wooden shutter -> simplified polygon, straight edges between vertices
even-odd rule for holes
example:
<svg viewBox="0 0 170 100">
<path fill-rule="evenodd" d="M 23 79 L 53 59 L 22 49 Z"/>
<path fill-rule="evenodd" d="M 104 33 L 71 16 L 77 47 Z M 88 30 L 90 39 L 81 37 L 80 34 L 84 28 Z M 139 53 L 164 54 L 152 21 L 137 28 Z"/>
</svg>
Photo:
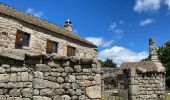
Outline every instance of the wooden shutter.
<svg viewBox="0 0 170 100">
<path fill-rule="evenodd" d="M 53 50 L 53 44 L 55 44 L 51 41 L 47 41 L 47 44 L 46 53 L 51 54 L 52 54 Z"/>
<path fill-rule="evenodd" d="M 22 45 L 22 40 L 24 33 L 20 31 L 17 31 L 16 38 L 16 44 L 18 45 Z"/>
<path fill-rule="evenodd" d="M 72 47 L 68 46 L 67 49 L 67 55 L 68 57 L 72 56 Z"/>
</svg>

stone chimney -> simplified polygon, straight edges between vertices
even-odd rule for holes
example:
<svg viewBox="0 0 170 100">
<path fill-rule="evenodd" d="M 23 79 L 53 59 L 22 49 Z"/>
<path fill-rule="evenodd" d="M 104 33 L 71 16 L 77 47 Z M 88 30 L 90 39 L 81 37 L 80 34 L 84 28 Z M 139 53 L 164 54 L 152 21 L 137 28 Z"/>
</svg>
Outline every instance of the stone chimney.
<svg viewBox="0 0 170 100">
<path fill-rule="evenodd" d="M 72 32 L 72 22 L 68 19 L 65 23 L 64 28 L 67 30 Z"/>
<path fill-rule="evenodd" d="M 155 39 L 154 38 L 150 38 L 149 41 L 149 57 L 151 61 L 155 61 L 155 62 L 159 61 L 158 58 L 157 49 L 155 45 Z"/>
</svg>

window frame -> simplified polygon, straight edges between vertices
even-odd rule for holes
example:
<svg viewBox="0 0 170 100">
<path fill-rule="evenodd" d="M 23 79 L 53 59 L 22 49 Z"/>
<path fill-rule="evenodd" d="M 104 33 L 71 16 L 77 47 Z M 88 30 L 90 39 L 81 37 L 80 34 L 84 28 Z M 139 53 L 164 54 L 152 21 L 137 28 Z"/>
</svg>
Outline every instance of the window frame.
<svg viewBox="0 0 170 100">
<path fill-rule="evenodd" d="M 58 42 L 53 41 L 51 40 L 47 40 L 46 49 L 46 54 L 58 53 Z"/>
<path fill-rule="evenodd" d="M 20 30 L 17 30 L 15 44 L 15 48 L 18 49 L 22 49 L 24 47 L 29 47 L 30 43 L 30 40 L 31 34 L 28 33 Z M 25 37 L 26 35 L 26 39 Z"/>
<path fill-rule="evenodd" d="M 76 49 L 77 51 L 76 47 L 71 46 L 67 46 L 67 55 L 68 57 L 72 56 L 76 56 Z M 69 52 L 69 50 L 70 50 L 70 51 Z"/>
</svg>

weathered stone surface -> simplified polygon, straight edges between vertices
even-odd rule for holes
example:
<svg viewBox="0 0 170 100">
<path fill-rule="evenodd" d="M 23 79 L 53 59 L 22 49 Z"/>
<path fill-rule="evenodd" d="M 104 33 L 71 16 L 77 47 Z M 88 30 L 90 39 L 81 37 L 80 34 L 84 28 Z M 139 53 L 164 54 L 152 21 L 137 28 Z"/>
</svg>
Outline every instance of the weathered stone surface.
<svg viewBox="0 0 170 100">
<path fill-rule="evenodd" d="M 14 97 L 19 97 L 20 95 L 20 89 L 12 89 L 11 91 L 10 89 L 9 96 Z"/>
<path fill-rule="evenodd" d="M 0 82 L 9 82 L 9 78 L 10 79 L 8 74 L 0 74 Z"/>
<path fill-rule="evenodd" d="M 53 100 L 51 98 L 40 96 L 33 96 L 33 100 Z"/>
<path fill-rule="evenodd" d="M 85 100 L 85 95 L 82 95 L 78 97 L 78 100 Z"/>
<path fill-rule="evenodd" d="M 58 83 L 52 82 L 46 80 L 40 79 L 35 78 L 33 82 L 34 89 L 35 88 L 39 89 L 37 88 L 41 89 L 42 88 L 55 88 L 53 89 L 57 88 L 60 88 L 60 85 Z"/>
<path fill-rule="evenodd" d="M 75 76 L 73 75 L 69 75 L 69 82 L 75 82 L 76 80 Z"/>
<path fill-rule="evenodd" d="M 61 96 L 62 100 L 71 100 L 70 96 L 68 95 L 65 95 Z"/>
<path fill-rule="evenodd" d="M 65 90 L 63 89 L 56 89 L 55 92 L 55 94 L 60 95 L 64 94 L 65 92 Z"/>
<path fill-rule="evenodd" d="M 42 96 L 46 96 L 50 97 L 54 95 L 54 91 L 50 89 L 41 89 L 40 92 L 41 97 Z"/>
<path fill-rule="evenodd" d="M 51 68 L 48 66 L 44 64 L 36 64 L 35 69 L 37 71 L 44 72 L 51 71 Z"/>
<path fill-rule="evenodd" d="M 53 98 L 53 100 L 62 100 L 60 95 L 55 95 Z"/>
<path fill-rule="evenodd" d="M 32 98 L 32 90 L 29 88 L 25 88 L 21 90 L 21 93 L 23 97 L 28 98 Z"/>
<path fill-rule="evenodd" d="M 0 100 L 6 100 L 6 96 L 4 95 L 0 95 Z"/>
<path fill-rule="evenodd" d="M 101 87 L 99 86 L 91 86 L 93 87 L 88 87 L 86 88 L 86 92 L 89 98 L 93 99 L 100 98 L 101 98 L 101 94 L 100 90 L 101 92 Z"/>
<path fill-rule="evenodd" d="M 64 78 L 60 77 L 58 77 L 57 80 L 58 83 L 63 83 L 64 82 Z"/>
</svg>

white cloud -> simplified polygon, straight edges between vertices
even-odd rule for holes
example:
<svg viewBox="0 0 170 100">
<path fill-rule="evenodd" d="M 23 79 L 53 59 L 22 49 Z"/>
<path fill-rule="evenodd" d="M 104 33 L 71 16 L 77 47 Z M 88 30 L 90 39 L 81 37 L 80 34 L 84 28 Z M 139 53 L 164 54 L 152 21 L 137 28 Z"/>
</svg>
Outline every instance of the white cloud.
<svg viewBox="0 0 170 100">
<path fill-rule="evenodd" d="M 142 52 L 135 52 L 129 49 L 119 46 L 113 46 L 112 48 L 103 50 L 99 52 L 99 59 L 104 60 L 108 59 L 106 58 L 114 59 L 112 60 L 120 66 L 120 64 L 122 64 L 124 62 L 135 62 L 140 61 L 140 60 L 145 58 L 148 57 L 148 53 L 144 51 Z"/>
<path fill-rule="evenodd" d="M 136 0 L 135 6 L 134 7 L 134 11 L 139 12 L 139 13 L 142 12 L 154 11 L 158 11 L 161 6 L 161 4 L 162 0 Z"/>
<path fill-rule="evenodd" d="M 141 21 L 139 25 L 142 26 L 144 26 L 155 23 L 156 21 L 153 19 L 148 18 L 146 19 Z"/>
<path fill-rule="evenodd" d="M 84 38 L 87 40 L 98 46 L 105 47 L 103 48 L 111 46 L 114 41 L 115 40 L 108 40 L 110 41 L 106 40 L 105 40 L 101 37 L 86 37 L 88 38 Z"/>
<path fill-rule="evenodd" d="M 120 27 L 126 22 L 124 21 L 120 20 L 122 21 L 116 22 L 115 22 L 110 25 L 108 30 L 113 32 L 116 33 L 116 38 L 119 39 L 123 38 L 124 36 L 124 32 Z"/>
<path fill-rule="evenodd" d="M 168 5 L 168 9 L 170 10 L 170 0 L 165 0 L 165 4 Z"/>
<path fill-rule="evenodd" d="M 42 11 L 35 11 L 34 9 L 30 8 L 29 7 L 26 11 L 26 13 L 28 13 L 35 16 L 40 18 L 44 15 Z"/>
</svg>

